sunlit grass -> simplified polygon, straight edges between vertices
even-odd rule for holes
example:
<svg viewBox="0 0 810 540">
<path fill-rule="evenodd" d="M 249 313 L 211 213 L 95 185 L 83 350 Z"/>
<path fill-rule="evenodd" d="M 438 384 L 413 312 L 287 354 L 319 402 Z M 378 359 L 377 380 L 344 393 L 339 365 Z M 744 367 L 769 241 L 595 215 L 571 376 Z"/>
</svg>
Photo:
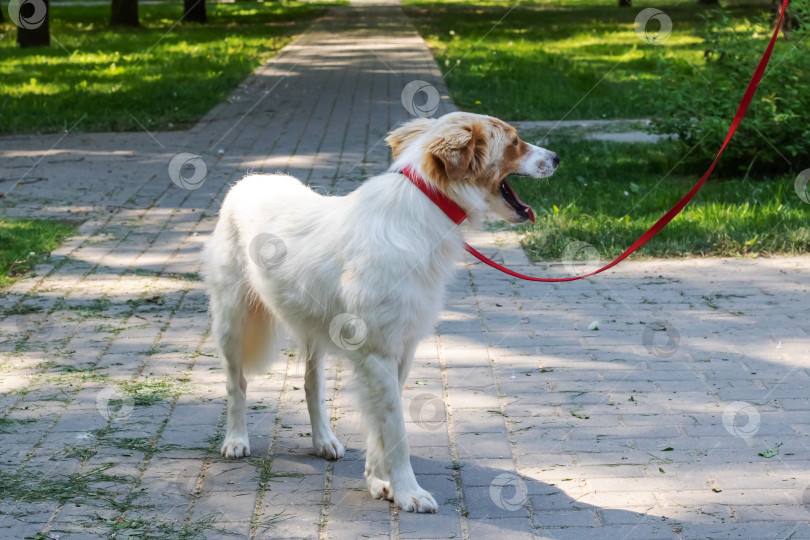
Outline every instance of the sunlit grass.
<svg viewBox="0 0 810 540">
<path fill-rule="evenodd" d="M 109 3 L 92 6 L 54 6 L 51 10 L 52 47 L 20 50 L 16 45 L 16 30 L 8 20 L 0 27 L 0 132 L 51 132 L 71 128 L 78 131 L 141 130 L 139 123 L 151 130 L 179 129 L 190 125 L 221 100 L 262 62 L 288 43 L 292 35 L 302 30 L 305 24 L 324 9 L 324 4 L 285 1 L 281 2 L 222 4 L 208 4 L 209 22 L 205 24 L 177 23 L 182 13 L 183 4 L 143 5 L 139 9 L 142 28 L 111 30 L 108 25 Z"/>
<path fill-rule="evenodd" d="M 42 220 L 0 219 L 0 287 L 8 285 L 15 277 L 25 274 L 37 263 L 42 261 L 49 252 L 57 247 L 63 239 L 72 234 L 76 226 L 68 223 Z"/>
<path fill-rule="evenodd" d="M 656 116 L 662 100 L 659 82 L 676 84 L 685 97 L 694 95 L 694 82 L 712 81 L 712 67 L 704 59 L 705 45 L 700 31 L 707 9 L 693 2 L 635 3 L 631 9 L 620 9 L 614 0 L 525 0 L 521 2 L 447 0 L 407 2 L 406 10 L 433 50 L 455 102 L 463 109 L 511 120 L 534 120 L 640 118 Z M 677 165 L 688 149 L 676 140 L 650 145 L 581 140 L 583 134 L 559 136 L 556 130 L 551 139 L 538 142 L 562 154 L 562 164 L 551 180 L 514 180 L 522 198 L 534 206 L 538 222 L 521 228 L 522 245 L 535 260 L 560 260 L 565 246 L 574 241 L 591 243 L 605 260 L 614 257 L 626 249 L 691 188 L 699 175 Z M 793 190 L 794 177 L 743 179 L 745 170 L 735 179 L 711 180 L 682 214 L 639 252 L 639 256 L 730 255 L 805 253 L 810 249 L 810 205 L 802 203 Z M 650 45 L 635 33 L 634 18 L 646 6 L 661 9 L 672 19 L 673 31 L 663 45 Z M 764 27 L 751 32 L 747 19 L 754 19 L 765 9 L 762 4 L 736 3 L 723 5 L 743 36 L 764 43 L 769 35 Z M 788 52 L 794 44 L 780 39 L 775 56 Z M 759 96 L 767 95 L 767 79 Z M 531 133 L 521 135 L 533 143 Z M 664 79 L 667 65 L 673 68 Z"/>
<path fill-rule="evenodd" d="M 537 216 L 536 224 L 522 227 L 522 244 L 531 258 L 538 260 L 560 260 L 565 246 L 572 241 L 582 241 L 593 245 L 604 259 L 613 258 L 626 249 L 698 181 L 695 175 L 685 174 L 676 167 L 684 149 L 668 141 L 652 144 L 635 144 L 553 137 L 543 144 L 562 155 L 561 167 L 549 180 L 514 179 L 514 184 L 524 201 L 533 206 Z M 810 249 L 810 205 L 803 203 L 795 193 L 793 176 L 754 180 L 740 179 L 710 180 L 680 215 L 639 252 L 639 256 L 734 255 L 789 253 L 807 253 Z"/>
<path fill-rule="evenodd" d="M 409 1 L 405 9 L 429 44 L 445 76 L 452 98 L 463 109 L 497 116 L 506 120 L 552 120 L 561 119 L 641 118 L 655 115 L 659 99 L 649 83 L 661 78 L 664 64 L 676 65 L 682 84 L 710 76 L 705 65 L 703 44 L 698 32 L 707 10 L 693 3 L 635 4 L 631 9 L 619 9 L 614 1 L 593 0 L 531 1 L 516 3 L 492 2 L 465 2 L 452 0 L 436 2 Z M 634 18 L 644 7 L 657 7 L 672 19 L 673 32 L 662 45 L 650 45 L 635 33 Z M 739 23 L 739 31 L 747 31 L 746 18 L 762 12 L 761 4 L 733 4 L 726 8 Z M 765 39 L 764 33 L 750 39 Z M 649 31 L 658 30 L 654 22 Z"/>
</svg>

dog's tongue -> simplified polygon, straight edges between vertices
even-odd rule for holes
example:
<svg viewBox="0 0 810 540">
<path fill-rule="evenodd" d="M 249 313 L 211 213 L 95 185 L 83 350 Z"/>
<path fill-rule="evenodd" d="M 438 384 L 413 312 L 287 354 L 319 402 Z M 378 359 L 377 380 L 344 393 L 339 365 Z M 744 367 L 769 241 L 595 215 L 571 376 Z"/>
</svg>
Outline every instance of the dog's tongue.
<svg viewBox="0 0 810 540">
<path fill-rule="evenodd" d="M 535 220 L 535 216 L 532 208 L 528 205 L 522 202 L 510 184 L 505 179 L 501 182 L 500 189 L 501 193 L 507 203 L 517 211 L 519 215 L 523 216 L 534 224 Z"/>
</svg>

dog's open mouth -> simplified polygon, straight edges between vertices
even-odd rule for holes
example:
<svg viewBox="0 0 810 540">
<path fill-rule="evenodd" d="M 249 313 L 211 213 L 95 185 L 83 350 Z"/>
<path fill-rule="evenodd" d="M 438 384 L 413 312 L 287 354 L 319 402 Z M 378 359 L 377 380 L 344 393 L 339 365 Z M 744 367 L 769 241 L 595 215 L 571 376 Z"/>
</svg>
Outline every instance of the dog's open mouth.
<svg viewBox="0 0 810 540">
<path fill-rule="evenodd" d="M 535 222 L 535 218 L 533 210 L 530 206 L 522 202 L 510 184 L 509 184 L 505 178 L 499 185 L 500 192 L 504 199 L 517 213 L 521 217 L 523 221 L 529 220 L 533 223 Z"/>
</svg>

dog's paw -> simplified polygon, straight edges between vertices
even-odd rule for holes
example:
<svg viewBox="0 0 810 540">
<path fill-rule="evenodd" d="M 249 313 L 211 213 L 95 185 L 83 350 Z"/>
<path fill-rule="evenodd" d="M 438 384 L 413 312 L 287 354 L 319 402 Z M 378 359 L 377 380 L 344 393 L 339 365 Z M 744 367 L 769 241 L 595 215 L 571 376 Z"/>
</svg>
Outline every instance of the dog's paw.
<svg viewBox="0 0 810 540">
<path fill-rule="evenodd" d="M 404 493 L 395 493 L 394 497 L 394 501 L 402 510 L 410 512 L 429 513 L 433 513 L 437 512 L 438 506 L 432 495 L 423 489 L 417 488 L 418 489 L 408 491 Z"/>
<path fill-rule="evenodd" d="M 313 434 L 313 445 L 315 454 L 329 460 L 336 460 L 341 458 L 344 456 L 345 452 L 344 448 L 333 433 L 330 432 L 326 434 L 317 436 Z"/>
<path fill-rule="evenodd" d="M 247 436 L 226 436 L 221 451 L 222 456 L 226 458 L 237 458 L 250 456 L 250 450 L 249 441 Z"/>
<path fill-rule="evenodd" d="M 368 489 L 372 497 L 376 499 L 383 499 L 391 501 L 394 501 L 393 491 L 390 486 L 390 482 L 382 480 L 373 476 L 369 476 L 367 479 L 367 483 Z"/>
</svg>

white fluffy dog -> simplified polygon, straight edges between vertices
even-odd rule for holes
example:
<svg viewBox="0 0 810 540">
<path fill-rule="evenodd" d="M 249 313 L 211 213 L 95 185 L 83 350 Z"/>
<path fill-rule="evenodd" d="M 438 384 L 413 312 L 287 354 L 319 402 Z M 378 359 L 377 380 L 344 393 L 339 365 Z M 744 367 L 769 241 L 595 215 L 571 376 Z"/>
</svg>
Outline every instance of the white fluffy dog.
<svg viewBox="0 0 810 540">
<path fill-rule="evenodd" d="M 443 301 L 444 288 L 463 252 L 464 239 L 458 226 L 401 171 L 408 166 L 426 183 L 459 205 L 473 224 L 480 224 L 487 210 L 514 224 L 533 219 L 533 211 L 518 198 L 505 179 L 510 173 L 541 178 L 552 175 L 560 158 L 555 153 L 520 141 L 515 129 L 496 118 L 468 113 L 452 113 L 437 119 L 418 119 L 404 124 L 386 137 L 396 159 L 389 172 L 369 179 L 360 188 L 343 197 L 323 197 L 288 175 L 249 175 L 233 186 L 225 198 L 215 230 L 204 251 L 204 270 L 210 294 L 214 338 L 225 360 L 227 383 L 227 431 L 221 453 L 228 459 L 250 455 L 245 413 L 247 381 L 244 375 L 264 371 L 277 349 L 277 328 L 283 325 L 300 346 L 300 356 L 306 360 L 305 389 L 315 453 L 328 459 L 340 459 L 345 451 L 331 429 L 324 398 L 324 355 L 330 351 L 348 358 L 360 381 L 367 436 L 366 479 L 371 496 L 391 500 L 405 511 L 436 512 L 438 503 L 418 484 L 411 465 L 400 395 L 418 343 L 434 326 Z"/>
</svg>

